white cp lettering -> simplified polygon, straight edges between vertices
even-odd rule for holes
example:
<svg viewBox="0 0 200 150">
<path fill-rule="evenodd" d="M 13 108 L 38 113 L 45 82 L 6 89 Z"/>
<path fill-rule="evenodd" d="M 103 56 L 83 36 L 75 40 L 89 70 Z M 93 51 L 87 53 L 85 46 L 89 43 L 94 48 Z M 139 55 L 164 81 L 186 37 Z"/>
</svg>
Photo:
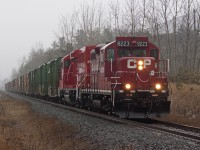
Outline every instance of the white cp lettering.
<svg viewBox="0 0 200 150">
<path fill-rule="evenodd" d="M 145 69 L 147 65 L 151 65 L 151 60 L 149 59 L 144 59 L 144 67 Z"/>
<path fill-rule="evenodd" d="M 136 59 L 129 59 L 127 62 L 127 67 L 131 69 L 133 69 L 137 67 L 137 66 L 136 62 L 137 63 Z"/>
<path fill-rule="evenodd" d="M 138 68 L 137 67 L 137 60 L 135 59 L 129 59 L 127 62 L 127 68 L 132 69 Z M 149 65 L 151 65 L 151 60 L 149 59 L 144 59 L 144 68 L 145 68 Z"/>
</svg>

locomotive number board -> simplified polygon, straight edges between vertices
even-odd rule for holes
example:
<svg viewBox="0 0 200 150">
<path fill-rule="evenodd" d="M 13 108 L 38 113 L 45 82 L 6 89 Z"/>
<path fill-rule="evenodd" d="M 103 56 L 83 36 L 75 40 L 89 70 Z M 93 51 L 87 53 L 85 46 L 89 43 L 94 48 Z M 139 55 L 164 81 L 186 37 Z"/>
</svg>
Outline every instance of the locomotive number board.
<svg viewBox="0 0 200 150">
<path fill-rule="evenodd" d="M 148 45 L 148 39 L 146 37 L 136 38 L 129 38 L 131 37 L 127 38 L 119 38 L 119 36 L 116 40 L 116 43 L 118 47 L 147 47 Z"/>
</svg>

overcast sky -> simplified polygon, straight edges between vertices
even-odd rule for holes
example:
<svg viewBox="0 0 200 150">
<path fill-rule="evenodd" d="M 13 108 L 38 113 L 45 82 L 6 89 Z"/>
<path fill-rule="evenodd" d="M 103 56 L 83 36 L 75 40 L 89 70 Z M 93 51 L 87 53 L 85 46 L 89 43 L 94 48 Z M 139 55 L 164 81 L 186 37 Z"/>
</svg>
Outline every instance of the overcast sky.
<svg viewBox="0 0 200 150">
<path fill-rule="evenodd" d="M 23 56 L 27 57 L 32 47 L 33 47 L 39 42 L 43 44 L 45 48 L 50 47 L 51 43 L 57 38 L 54 33 L 58 31 L 59 18 L 60 16 L 70 14 L 75 8 L 78 9 L 83 2 L 87 2 L 89 5 L 94 0 L 0 0 L 0 61 L 0 81 L 11 76 L 12 68 L 17 68 L 19 65 L 19 63 Z M 102 0 L 103 3 L 107 2 L 107 0 Z"/>
</svg>

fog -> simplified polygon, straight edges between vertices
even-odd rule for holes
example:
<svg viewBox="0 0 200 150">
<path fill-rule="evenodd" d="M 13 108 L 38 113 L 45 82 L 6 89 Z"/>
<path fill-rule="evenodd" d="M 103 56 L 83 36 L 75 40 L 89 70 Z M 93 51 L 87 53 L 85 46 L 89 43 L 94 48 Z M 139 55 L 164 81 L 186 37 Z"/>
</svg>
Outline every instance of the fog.
<svg viewBox="0 0 200 150">
<path fill-rule="evenodd" d="M 94 0 L 0 0 L 0 50 L 1 54 L 0 57 L 0 83 L 7 78 L 8 79 L 10 78 L 11 74 L 13 68 L 18 69 L 20 62 L 24 56 L 27 57 L 30 52 L 32 47 L 33 47 L 38 43 L 42 43 L 45 49 L 46 48 L 50 47 L 52 42 L 57 39 L 55 33 L 57 32 L 59 23 L 59 18 L 63 15 L 71 14 L 73 10 L 80 7 L 80 5 L 84 3 L 91 4 Z M 103 2 L 103 4 L 106 0 L 101 1 Z"/>
</svg>

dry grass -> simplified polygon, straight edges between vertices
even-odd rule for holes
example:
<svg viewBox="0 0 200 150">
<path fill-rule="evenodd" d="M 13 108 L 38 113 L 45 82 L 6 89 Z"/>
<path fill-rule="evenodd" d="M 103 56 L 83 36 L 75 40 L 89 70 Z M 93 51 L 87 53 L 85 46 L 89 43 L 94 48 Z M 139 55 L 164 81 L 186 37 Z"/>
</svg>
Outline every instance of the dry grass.
<svg viewBox="0 0 200 150">
<path fill-rule="evenodd" d="M 84 139 L 77 139 L 75 136 L 78 131 L 77 129 L 71 126 L 62 123 L 54 118 L 49 118 L 36 113 L 32 111 L 29 103 L 19 102 L 21 101 L 15 101 L 10 98 L 6 97 L 1 97 L 0 102 L 0 149 L 5 150 L 14 150 L 12 149 L 19 150 L 42 150 L 46 149 L 51 150 L 51 149 L 56 150 L 64 150 L 68 149 L 73 150 L 83 150 L 94 149 L 96 146 L 89 143 Z"/>
<path fill-rule="evenodd" d="M 196 85 L 186 84 L 176 84 L 172 83 L 171 85 L 172 89 L 172 95 L 170 96 L 171 102 L 172 100 L 171 109 L 171 113 L 162 119 L 173 122 L 185 124 L 189 125 L 196 126 L 200 127 L 200 86 Z"/>
</svg>

